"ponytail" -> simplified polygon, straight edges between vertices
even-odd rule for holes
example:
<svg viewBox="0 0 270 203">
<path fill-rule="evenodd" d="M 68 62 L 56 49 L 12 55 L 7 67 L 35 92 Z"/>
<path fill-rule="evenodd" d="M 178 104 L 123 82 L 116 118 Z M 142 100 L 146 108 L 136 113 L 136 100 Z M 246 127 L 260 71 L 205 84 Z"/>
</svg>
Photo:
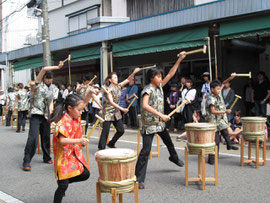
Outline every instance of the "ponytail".
<svg viewBox="0 0 270 203">
<path fill-rule="evenodd" d="M 68 113 L 68 106 L 74 107 L 77 106 L 80 101 L 83 101 L 83 97 L 75 93 L 67 96 L 65 100 L 57 105 L 54 110 L 52 114 L 50 115 L 49 122 L 53 122 L 57 123 L 63 116 L 66 113 Z"/>
</svg>

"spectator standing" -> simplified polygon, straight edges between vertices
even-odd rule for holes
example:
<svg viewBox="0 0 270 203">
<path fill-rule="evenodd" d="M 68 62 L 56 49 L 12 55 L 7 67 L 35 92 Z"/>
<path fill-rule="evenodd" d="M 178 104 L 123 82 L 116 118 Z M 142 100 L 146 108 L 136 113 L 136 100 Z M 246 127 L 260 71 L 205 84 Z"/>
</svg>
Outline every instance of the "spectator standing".
<svg viewBox="0 0 270 203">
<path fill-rule="evenodd" d="M 93 114 L 92 115 L 93 119 L 92 122 L 95 123 L 96 119 L 95 115 L 97 115 L 95 114 L 99 115 L 99 112 L 101 108 L 100 105 L 101 107 L 102 98 L 102 94 L 100 91 L 96 96 L 96 97 L 99 102 L 99 104 L 93 100 L 92 103 Z M 99 84 L 97 84 L 93 85 L 93 86 L 95 90 L 95 91 L 99 91 L 100 89 L 100 88 Z"/>
<path fill-rule="evenodd" d="M 254 91 L 253 87 L 253 83 L 252 79 L 249 79 L 247 84 L 244 87 L 244 96 L 245 108 L 246 116 L 250 116 L 252 115 L 251 110 L 253 107 L 254 106 L 252 102 L 252 92 Z"/>
<path fill-rule="evenodd" d="M 222 90 L 222 94 L 224 101 L 226 109 L 229 109 L 231 106 L 233 102 L 235 97 L 235 93 L 233 89 L 229 86 L 231 86 L 231 81 L 227 81 L 229 82 L 224 83 L 224 88 Z M 228 116 L 228 120 L 231 120 L 233 118 L 233 114 L 231 113 L 226 116 Z"/>
<path fill-rule="evenodd" d="M 255 115 L 258 116 L 266 116 L 266 105 L 267 101 L 270 96 L 270 90 L 269 83 L 266 79 L 265 74 L 264 72 L 259 72 L 257 76 L 258 80 L 255 84 L 254 86 L 254 90 L 252 94 L 252 103 L 254 103 L 255 107 Z"/>
<path fill-rule="evenodd" d="M 171 90 L 169 96 L 168 98 L 167 96 L 167 100 L 166 100 L 169 106 L 170 110 L 170 112 L 174 110 L 177 106 L 177 104 L 179 100 L 179 92 L 177 88 L 177 84 L 172 84 L 171 86 Z M 173 116 L 174 120 L 174 132 L 177 132 L 178 121 L 179 117 L 179 113 L 175 113 Z M 169 131 L 171 123 L 171 118 L 170 120 L 166 122 L 166 127 L 168 131 Z"/>
<path fill-rule="evenodd" d="M 126 100 L 128 105 L 130 104 L 134 97 L 138 95 L 138 87 L 135 83 L 135 79 L 133 77 L 129 82 L 129 87 L 127 89 Z M 129 110 L 130 127 L 133 128 L 138 128 L 137 110 L 137 99 L 135 99 L 135 100 L 132 104 Z"/>
</svg>

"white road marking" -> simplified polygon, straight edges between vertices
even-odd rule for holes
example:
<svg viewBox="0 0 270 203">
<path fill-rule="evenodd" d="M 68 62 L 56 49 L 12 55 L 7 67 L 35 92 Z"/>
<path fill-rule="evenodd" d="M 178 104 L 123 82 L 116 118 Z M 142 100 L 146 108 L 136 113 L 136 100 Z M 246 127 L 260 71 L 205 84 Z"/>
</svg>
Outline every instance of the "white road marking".
<svg viewBox="0 0 270 203">
<path fill-rule="evenodd" d="M 221 155 L 233 157 L 237 157 L 240 158 L 240 155 L 231 154 L 225 153 L 220 152 L 219 154 Z M 118 142 L 122 142 L 127 143 L 137 144 L 137 142 L 124 140 L 118 140 Z M 184 150 L 184 148 L 178 147 L 174 147 L 179 150 Z M 99 139 L 99 137 L 94 136 L 90 136 L 92 137 L 90 138 Z M 268 161 L 270 161 L 270 159 L 268 158 L 265 159 Z M 155 144 L 151 145 L 156 147 L 157 145 Z M 162 146 L 161 148 L 166 148 L 166 146 Z M 253 156 L 250 158 L 255 159 L 255 157 Z M 248 158 L 248 156 L 244 156 L 244 158 Z"/>
<path fill-rule="evenodd" d="M 0 192 L 0 202 L 3 201 L 6 203 L 24 203 L 24 202 L 13 197 L 1 191 Z"/>
</svg>

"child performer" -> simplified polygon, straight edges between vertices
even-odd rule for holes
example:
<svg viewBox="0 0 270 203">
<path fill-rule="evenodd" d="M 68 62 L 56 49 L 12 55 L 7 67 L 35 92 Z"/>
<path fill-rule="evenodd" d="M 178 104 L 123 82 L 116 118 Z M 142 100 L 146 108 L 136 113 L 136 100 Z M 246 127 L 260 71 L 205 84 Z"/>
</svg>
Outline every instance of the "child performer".
<svg viewBox="0 0 270 203">
<path fill-rule="evenodd" d="M 109 133 L 111 122 L 112 122 L 115 127 L 117 132 L 108 144 L 107 146 L 111 148 L 115 148 L 115 144 L 120 137 L 124 134 L 124 129 L 122 121 L 121 111 L 122 111 L 127 114 L 128 110 L 128 109 L 120 106 L 121 90 L 121 88 L 128 84 L 130 80 L 132 80 L 136 73 L 140 71 L 140 68 L 135 68 L 133 72 L 127 79 L 120 83 L 118 83 L 118 77 L 116 73 L 115 72 L 111 72 L 107 77 L 105 80 L 104 84 L 106 85 L 107 89 L 110 93 L 110 94 L 103 93 L 107 96 L 104 97 L 104 109 L 103 113 L 105 122 L 103 124 L 103 129 L 100 138 L 98 148 L 100 150 L 105 149 L 107 140 Z"/>
<path fill-rule="evenodd" d="M 158 68 L 154 68 L 147 71 L 147 80 L 148 84 L 143 90 L 141 94 L 142 102 L 142 107 L 141 111 L 142 117 L 142 127 L 143 147 L 140 153 L 136 166 L 135 172 L 137 179 L 139 183 L 139 189 L 145 189 L 144 183 L 146 172 L 149 154 L 151 150 L 153 137 L 156 133 L 160 136 L 167 148 L 170 154 L 169 160 L 181 167 L 184 165 L 183 161 L 179 159 L 169 134 L 165 127 L 165 123 L 171 118 L 164 114 L 164 97 L 162 87 L 164 87 L 169 80 L 174 76 L 180 63 L 185 57 L 185 52 L 181 52 L 179 57 L 175 64 L 164 79 L 162 79 L 162 70 Z"/>
<path fill-rule="evenodd" d="M 67 190 L 69 183 L 84 181 L 88 179 L 90 175 L 90 173 L 85 160 L 80 146 L 88 144 L 89 139 L 82 138 L 81 123 L 81 115 L 83 111 L 85 106 L 88 105 L 89 100 L 93 93 L 95 93 L 95 90 L 90 90 L 88 94 L 84 98 L 77 94 L 71 94 L 67 96 L 63 103 L 58 105 L 55 109 L 50 120 L 52 122 L 57 123 L 55 133 L 53 138 L 54 158 L 55 175 L 58 177 L 58 187 L 55 192 L 54 199 L 54 203 L 57 203 L 61 202 L 66 190 Z"/>
<path fill-rule="evenodd" d="M 216 80 L 212 81 L 210 85 L 211 90 L 212 94 L 207 98 L 206 103 L 206 118 L 207 122 L 213 123 L 217 124 L 217 129 L 215 137 L 215 142 L 219 149 L 219 145 L 220 140 L 219 136 L 219 132 L 223 136 L 226 142 L 227 146 L 227 150 L 233 149 L 234 150 L 238 150 L 238 147 L 232 145 L 230 141 L 229 135 L 227 130 L 229 126 L 228 123 L 227 115 L 225 114 L 230 114 L 232 110 L 226 108 L 221 92 L 224 86 L 224 84 L 228 82 L 236 77 L 236 73 L 233 73 L 231 77 L 230 77 L 221 84 L 220 81 Z M 208 159 L 208 163 L 212 165 L 213 163 L 214 165 L 214 155 L 209 154 Z"/>
</svg>

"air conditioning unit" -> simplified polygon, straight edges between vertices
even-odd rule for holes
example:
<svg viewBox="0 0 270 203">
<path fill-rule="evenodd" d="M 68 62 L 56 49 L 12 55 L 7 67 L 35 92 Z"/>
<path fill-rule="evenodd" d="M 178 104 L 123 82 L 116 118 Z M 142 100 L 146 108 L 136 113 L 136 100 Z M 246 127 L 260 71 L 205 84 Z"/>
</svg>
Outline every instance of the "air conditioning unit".
<svg viewBox="0 0 270 203">
<path fill-rule="evenodd" d="M 38 44 L 38 40 L 37 40 L 36 36 L 28 35 L 26 37 L 25 45 L 31 45 L 29 46 Z"/>
</svg>

